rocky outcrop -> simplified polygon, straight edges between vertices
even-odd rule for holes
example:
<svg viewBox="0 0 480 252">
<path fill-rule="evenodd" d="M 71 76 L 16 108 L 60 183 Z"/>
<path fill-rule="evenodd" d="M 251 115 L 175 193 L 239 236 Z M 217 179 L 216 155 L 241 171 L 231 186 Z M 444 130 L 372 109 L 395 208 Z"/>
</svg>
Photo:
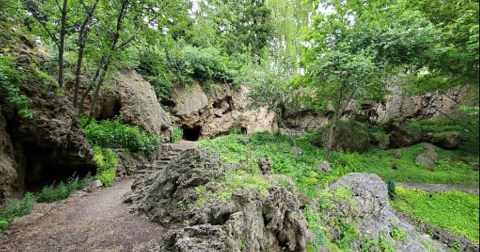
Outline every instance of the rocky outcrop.
<svg viewBox="0 0 480 252">
<path fill-rule="evenodd" d="M 128 200 L 133 202 L 135 209 L 153 220 L 171 228 L 163 240 L 158 246 L 158 251 L 293 251 L 304 251 L 309 236 L 299 203 L 295 195 L 279 185 L 272 184 L 264 196 L 258 188 L 244 188 L 240 187 L 231 192 L 231 197 L 226 196 L 230 185 L 222 183 L 226 175 L 237 169 L 243 169 L 238 165 L 225 165 L 221 164 L 217 155 L 205 150 L 190 149 L 184 151 L 169 164 L 165 169 L 158 171 L 156 176 L 142 176 L 143 183 L 136 181 Z M 219 194 L 210 194 L 215 191 Z"/>
<path fill-rule="evenodd" d="M 95 171 L 95 165 L 92 160 L 93 152 L 78 122 L 70 101 L 64 97 L 58 94 L 56 86 L 49 80 L 36 72 L 38 67 L 45 59 L 44 55 L 39 52 L 33 43 L 23 36 L 18 34 L 11 34 L 10 39 L 14 40 L 16 36 L 20 37 L 11 53 L 16 57 L 12 60 L 17 68 L 22 69 L 22 83 L 17 83 L 20 90 L 20 94 L 26 96 L 31 102 L 28 107 L 33 113 L 33 117 L 29 119 L 21 119 L 15 110 L 2 94 L 0 99 L 0 200 L 22 193 L 25 187 L 34 188 L 40 187 L 69 178 L 74 174 L 81 176 Z"/>
<path fill-rule="evenodd" d="M 172 124 L 169 115 L 160 105 L 152 86 L 146 81 L 136 72 L 132 70 L 123 70 L 117 72 L 115 77 L 101 89 L 94 113 L 96 119 L 111 119 L 121 114 L 125 123 L 136 126 L 145 131 L 151 134 L 162 134 L 167 141 Z M 92 113 L 89 110 L 91 96 L 88 96 L 84 105 L 84 111 L 88 114 Z M 73 96 L 72 86 L 67 86 L 66 92 L 69 97 Z"/>
<path fill-rule="evenodd" d="M 273 131 L 278 128 L 275 115 L 265 107 L 254 109 L 248 109 L 247 93 L 248 91 L 244 85 L 237 90 L 234 90 L 226 84 L 220 84 L 212 86 L 210 90 L 206 91 L 201 87 L 199 83 L 195 82 L 188 86 L 174 90 L 172 94 L 172 99 L 175 105 L 172 110 L 173 117 L 175 122 L 184 128 L 184 132 L 194 130 L 198 132 L 191 138 L 206 137 L 211 137 L 229 132 L 232 127 L 239 127 L 248 133 L 267 131 Z"/>
<path fill-rule="evenodd" d="M 335 183 L 328 188 L 333 191 L 333 195 L 341 191 L 341 197 L 329 197 L 334 206 L 323 215 L 327 222 L 331 223 L 337 221 L 344 223 L 350 223 L 356 225 L 361 238 L 371 239 L 376 241 L 381 240 L 384 244 L 388 244 L 398 251 L 429 251 L 428 245 L 436 249 L 434 251 L 446 251 L 446 247 L 432 240 L 429 236 L 418 233 L 412 225 L 407 222 L 400 220 L 387 202 L 388 196 L 388 192 L 386 184 L 377 175 L 364 173 L 352 173 L 342 177 Z M 326 226 L 331 234 L 333 239 L 340 238 L 338 233 L 334 228 Z M 355 251 L 360 251 L 360 242 L 353 245 Z M 400 239 L 394 235 L 394 231 L 405 235 Z M 346 190 L 349 195 L 344 195 Z M 375 248 L 370 248 L 376 251 Z"/>
<path fill-rule="evenodd" d="M 411 95 L 405 94 L 401 87 L 393 85 L 389 88 L 391 93 L 381 102 L 364 102 L 350 101 L 342 117 L 348 119 L 353 119 L 361 121 L 367 121 L 371 123 L 387 123 L 396 118 L 421 120 L 426 119 L 443 119 L 447 116 L 453 117 L 457 114 L 460 104 L 472 105 L 472 87 L 468 85 L 464 85 L 453 88 L 443 93 L 438 92 L 434 92 L 423 95 Z M 317 113 L 313 111 L 305 111 L 301 113 L 289 114 L 287 113 L 284 119 L 288 127 L 298 127 L 304 129 L 313 129 L 321 127 L 329 122 L 329 118 L 333 111 L 330 107 L 321 113 Z"/>
<path fill-rule="evenodd" d="M 2 114 L 0 112 L 0 205 L 4 203 L 6 199 L 13 197 L 17 194 L 22 192 L 23 188 L 21 188 L 22 183 L 16 181 L 22 181 L 22 179 L 19 175 L 20 169 L 19 165 L 16 160 L 14 154 L 14 149 L 13 144 L 9 135 L 6 131 L 6 122 Z M 1 106 L 0 109 L 1 112 Z"/>
</svg>

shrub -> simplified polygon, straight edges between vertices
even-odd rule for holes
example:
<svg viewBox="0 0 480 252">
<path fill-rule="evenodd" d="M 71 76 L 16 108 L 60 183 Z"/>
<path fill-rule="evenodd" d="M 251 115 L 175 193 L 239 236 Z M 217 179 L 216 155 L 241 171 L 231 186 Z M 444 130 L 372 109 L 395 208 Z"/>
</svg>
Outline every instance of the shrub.
<svg viewBox="0 0 480 252">
<path fill-rule="evenodd" d="M 93 159 L 97 166 L 96 174 L 96 178 L 100 180 L 105 187 L 112 186 L 114 182 L 116 169 L 118 163 L 116 155 L 113 151 L 107 148 L 103 148 L 99 146 L 93 146 L 94 153 L 94 157 Z"/>
<path fill-rule="evenodd" d="M 11 62 L 11 58 L 7 56 L 0 54 L 0 96 L 4 96 L 9 103 L 16 109 L 20 118 L 29 119 L 33 118 L 34 113 L 29 107 L 31 103 L 30 99 L 24 95 L 20 95 L 20 90 L 17 85 L 19 81 L 18 77 L 20 74 Z"/>
<path fill-rule="evenodd" d="M 396 186 L 394 181 L 390 180 L 389 179 L 386 183 L 388 191 L 388 195 L 390 200 L 395 200 L 396 196 Z"/>
<path fill-rule="evenodd" d="M 156 150 L 161 144 L 162 140 L 159 135 L 151 135 L 141 131 L 141 130 L 136 127 L 127 125 L 121 122 L 121 117 L 118 117 L 112 120 L 93 121 L 88 125 L 84 127 L 84 130 L 88 139 L 91 144 L 106 148 L 127 148 L 131 151 L 142 151 L 149 154 Z M 86 118 L 82 118 L 81 121 L 82 125 L 85 125 Z"/>
<path fill-rule="evenodd" d="M 56 185 L 49 185 L 44 187 L 38 196 L 37 199 L 38 202 L 53 202 L 68 198 L 69 195 L 73 192 L 85 188 L 92 179 L 89 175 L 86 178 L 80 179 L 77 177 L 73 176 L 65 182 L 62 181 Z"/>
<path fill-rule="evenodd" d="M 35 203 L 35 199 L 31 193 L 27 193 L 22 200 L 13 200 L 9 202 L 0 208 L 0 232 L 8 233 L 7 225 L 16 218 L 28 214 L 33 208 Z"/>
<path fill-rule="evenodd" d="M 179 141 L 183 138 L 183 131 L 181 127 L 175 126 L 172 132 L 171 131 L 170 140 L 171 143 L 175 143 Z"/>
</svg>

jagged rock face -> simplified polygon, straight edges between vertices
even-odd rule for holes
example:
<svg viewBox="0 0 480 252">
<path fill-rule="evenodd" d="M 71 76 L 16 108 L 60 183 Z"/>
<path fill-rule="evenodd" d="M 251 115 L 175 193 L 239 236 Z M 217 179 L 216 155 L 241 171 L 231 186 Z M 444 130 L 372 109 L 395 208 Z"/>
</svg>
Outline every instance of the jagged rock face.
<svg viewBox="0 0 480 252">
<path fill-rule="evenodd" d="M 69 100 L 54 93 L 55 88 L 46 86 L 41 83 L 25 83 L 19 87 L 22 93 L 32 101 L 31 109 L 34 113 L 33 119 L 19 119 L 11 109 L 3 109 L 6 120 L 8 131 L 13 142 L 16 159 L 21 168 L 16 169 L 19 175 L 25 174 L 25 186 L 30 187 L 43 186 L 60 180 L 64 180 L 75 173 L 78 177 L 95 171 L 95 165 L 92 160 L 93 152 L 71 106 Z M 23 181 L 18 182 L 19 188 L 23 188 Z"/>
<path fill-rule="evenodd" d="M 197 129 L 200 137 L 211 137 L 228 132 L 233 126 L 239 126 L 248 133 L 264 131 L 273 131 L 278 129 L 275 114 L 271 112 L 265 107 L 260 108 L 253 110 L 247 108 L 247 88 L 243 86 L 236 90 L 225 84 L 214 85 L 209 91 L 205 92 L 198 83 L 194 82 L 190 86 L 176 89 L 172 94 L 172 99 L 176 105 L 172 110 L 174 117 L 174 121 L 178 124 L 183 125 L 184 129 Z"/>
<path fill-rule="evenodd" d="M 350 102 L 342 116 L 343 118 L 354 119 L 361 121 L 368 121 L 372 123 L 387 123 L 393 119 L 397 118 L 408 119 L 430 119 L 443 118 L 446 116 L 453 116 L 458 113 L 459 103 L 466 104 L 471 103 L 472 87 L 468 85 L 463 85 L 451 89 L 442 94 L 440 93 L 431 93 L 423 95 L 408 95 L 403 93 L 401 87 L 393 86 L 390 88 L 391 94 L 386 97 L 385 101 L 381 102 L 366 102 L 362 103 L 352 100 Z M 287 114 L 284 119 L 286 124 L 292 127 L 298 127 L 306 129 L 312 129 L 321 127 L 329 122 L 329 116 L 333 111 L 331 107 L 320 113 L 316 113 L 312 111 L 306 111 L 302 113 L 292 114 Z"/>
<path fill-rule="evenodd" d="M 146 215 L 152 220 L 172 228 L 158 247 L 159 251 L 271 251 L 304 251 L 309 235 L 297 198 L 283 187 L 273 185 L 266 196 L 261 196 L 256 188 L 240 189 L 234 192 L 231 198 L 211 197 L 202 204 L 198 200 L 205 195 L 195 189 L 201 186 L 208 187 L 215 191 L 221 191 L 226 185 L 219 183 L 228 171 L 236 166 L 221 164 L 217 155 L 205 150 L 190 149 L 184 151 L 170 163 L 168 167 L 158 172 L 157 177 L 143 177 L 144 183 L 135 181 L 133 191 L 129 197 L 137 211 Z"/>
<path fill-rule="evenodd" d="M 418 233 L 412 225 L 407 222 L 401 220 L 396 216 L 395 212 L 390 206 L 387 201 L 388 197 L 388 192 L 386 184 L 377 175 L 365 173 L 352 173 L 340 178 L 337 182 L 330 186 L 333 191 L 337 191 L 341 188 L 348 188 L 353 202 L 349 202 L 344 200 L 336 200 L 334 209 L 332 210 L 333 214 L 327 214 L 323 217 L 332 218 L 338 218 L 356 223 L 361 237 L 372 238 L 377 238 L 380 236 L 398 251 L 429 251 L 425 244 L 430 244 L 434 246 L 436 251 L 446 251 L 445 247 L 434 241 L 429 236 Z M 400 241 L 396 241 L 390 236 L 390 232 L 395 228 L 405 232 L 406 238 Z"/>
<path fill-rule="evenodd" d="M 99 98 L 95 108 L 95 117 L 98 119 L 110 119 L 121 114 L 123 115 L 123 121 L 128 124 L 137 126 L 141 129 L 151 134 L 162 134 L 167 141 L 169 137 L 169 132 L 172 124 L 168 113 L 161 107 L 156 95 L 152 86 L 139 75 L 136 71 L 130 70 L 123 70 L 116 73 L 114 79 L 105 85 L 100 92 Z M 92 113 L 89 110 L 91 96 L 88 96 L 84 105 L 84 111 L 88 114 Z M 67 94 L 70 98 L 73 97 L 73 91 L 71 86 L 67 86 Z"/>
<path fill-rule="evenodd" d="M 16 172 L 20 168 L 14 156 L 14 151 L 13 144 L 8 134 L 5 129 L 6 125 L 5 119 L 0 112 L 0 205 L 4 203 L 6 199 L 13 197 L 17 192 L 21 192 L 21 188 L 17 188 L 20 186 L 16 182 L 19 174 Z M 1 106 L 0 109 L 1 112 Z"/>
</svg>

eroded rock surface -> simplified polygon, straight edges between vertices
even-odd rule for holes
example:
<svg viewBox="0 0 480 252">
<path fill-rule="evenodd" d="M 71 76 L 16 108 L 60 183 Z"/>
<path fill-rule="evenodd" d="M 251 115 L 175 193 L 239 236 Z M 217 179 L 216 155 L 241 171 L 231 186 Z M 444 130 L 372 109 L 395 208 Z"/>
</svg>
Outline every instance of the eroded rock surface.
<svg viewBox="0 0 480 252">
<path fill-rule="evenodd" d="M 131 125 L 137 126 L 141 129 L 151 134 L 162 134 L 167 141 L 169 137 L 169 133 L 172 123 L 167 112 L 161 107 L 153 88 L 146 80 L 135 71 L 131 70 L 123 70 L 117 72 L 115 77 L 104 86 L 100 92 L 98 100 L 96 104 L 94 112 L 97 119 L 111 119 L 122 114 L 124 122 Z M 83 109 L 88 114 L 92 113 L 89 109 L 92 93 L 87 98 Z M 71 98 L 73 95 L 73 87 L 67 85 L 66 90 L 67 95 Z"/>
<path fill-rule="evenodd" d="M 199 83 L 193 82 L 190 86 L 176 89 L 172 94 L 172 98 L 175 104 L 172 110 L 173 114 L 173 120 L 178 124 L 189 130 L 195 129 L 200 137 L 211 137 L 226 133 L 233 127 L 239 127 L 248 133 L 267 131 L 274 131 L 278 128 L 275 114 L 271 112 L 265 107 L 258 108 L 254 109 L 248 108 L 248 103 L 247 96 L 248 90 L 244 85 L 237 90 L 234 90 L 226 84 L 220 84 L 213 86 L 207 91 L 203 90 Z"/>
<path fill-rule="evenodd" d="M 304 218 L 300 209 L 300 205 L 295 195 L 280 186 L 273 184 L 264 196 L 257 188 L 241 189 L 235 190 L 231 197 L 222 197 L 220 192 L 224 191 L 226 185 L 220 181 L 233 169 L 241 169 L 241 166 L 223 165 L 216 154 L 205 150 L 190 149 L 182 152 L 164 169 L 158 172 L 156 176 L 143 176 L 134 184 L 133 191 L 128 200 L 133 201 L 134 207 L 137 211 L 144 214 L 152 220 L 172 229 L 158 245 L 158 251 L 282 251 L 304 251 L 309 235 Z M 207 192 L 219 192 L 213 195 Z"/>
<path fill-rule="evenodd" d="M 19 176 L 17 170 L 20 168 L 14 157 L 14 151 L 13 144 L 9 135 L 6 131 L 6 123 L 4 117 L 0 112 L 0 205 L 5 202 L 6 198 L 10 198 L 15 195 L 15 192 L 21 192 L 22 190 L 16 182 Z M 1 112 L 1 106 L 0 109 Z"/>
<path fill-rule="evenodd" d="M 350 195 L 347 197 L 333 199 L 334 205 L 334 209 L 329 210 L 334 214 L 325 214 L 327 221 L 336 218 L 347 223 L 354 223 L 358 228 L 361 237 L 376 240 L 380 239 L 394 247 L 398 251 L 429 251 L 429 246 L 437 251 L 446 251 L 446 247 L 433 240 L 427 235 L 422 234 L 416 231 L 412 225 L 399 219 L 387 201 L 388 197 L 388 193 L 386 184 L 377 175 L 365 173 L 351 173 L 341 178 L 329 188 L 335 192 L 346 188 Z M 403 239 L 395 240 L 391 235 L 394 230 L 398 230 L 406 235 Z M 329 227 L 331 233 L 335 238 L 335 230 Z"/>
</svg>

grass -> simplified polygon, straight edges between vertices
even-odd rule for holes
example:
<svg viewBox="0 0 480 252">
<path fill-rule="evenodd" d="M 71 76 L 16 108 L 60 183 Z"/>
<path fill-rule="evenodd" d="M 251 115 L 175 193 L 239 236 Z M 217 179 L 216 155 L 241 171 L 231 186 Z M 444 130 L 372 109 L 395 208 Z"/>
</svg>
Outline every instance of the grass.
<svg viewBox="0 0 480 252">
<path fill-rule="evenodd" d="M 453 191 L 437 193 L 429 193 L 421 190 L 409 189 L 397 187 L 397 199 L 392 203 L 393 207 L 400 211 L 410 214 L 413 218 L 417 218 L 438 227 L 466 237 L 473 242 L 479 244 L 479 196 L 457 191 Z"/>
<path fill-rule="evenodd" d="M 35 202 L 35 198 L 28 192 L 22 200 L 12 200 L 6 203 L 4 206 L 0 207 L 0 232 L 5 233 L 9 233 L 7 226 L 11 222 L 16 218 L 27 214 L 33 209 Z"/>
<path fill-rule="evenodd" d="M 447 184 L 479 184 L 479 172 L 472 169 L 472 166 L 478 165 L 478 157 L 474 157 L 473 155 L 469 155 L 457 150 L 456 151 L 446 150 L 435 147 L 435 150 L 438 155 L 437 166 L 433 171 L 428 170 L 417 166 L 414 161 L 417 155 L 423 151 L 422 146 L 418 144 L 412 146 L 395 150 L 372 150 L 361 155 L 360 161 L 361 165 L 360 171 L 374 173 L 380 176 L 384 181 L 409 182 Z M 398 150 L 401 154 L 401 158 L 397 159 L 393 156 Z M 396 164 L 397 170 L 392 169 L 392 164 Z"/>
<path fill-rule="evenodd" d="M 81 179 L 74 177 L 71 178 L 65 182 L 62 181 L 56 185 L 45 186 L 37 196 L 37 202 L 46 202 L 48 203 L 57 201 L 68 198 L 71 193 L 75 191 L 80 190 L 86 187 L 89 182 L 92 181 L 92 178 L 88 176 L 88 177 Z"/>
</svg>

